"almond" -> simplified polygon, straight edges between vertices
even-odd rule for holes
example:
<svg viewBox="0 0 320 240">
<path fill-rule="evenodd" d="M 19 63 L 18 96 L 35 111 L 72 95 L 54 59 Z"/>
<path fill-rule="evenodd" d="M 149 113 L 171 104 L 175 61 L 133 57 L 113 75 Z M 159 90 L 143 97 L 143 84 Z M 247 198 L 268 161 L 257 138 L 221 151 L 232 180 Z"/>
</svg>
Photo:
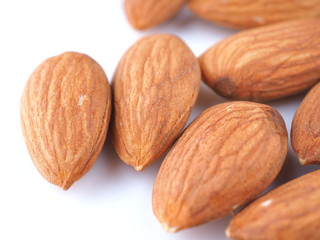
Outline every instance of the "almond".
<svg viewBox="0 0 320 240">
<path fill-rule="evenodd" d="M 320 7 L 319 0 L 261 0 L 257 1 L 247 0 L 190 0 L 188 5 L 191 11 L 192 11 L 201 18 L 229 27 L 242 29 L 247 28 L 256 27 L 262 25 L 279 22 L 287 20 L 292 20 L 305 18 L 320 17 Z"/>
<path fill-rule="evenodd" d="M 219 94 L 227 98 L 260 101 L 265 101 L 279 98 L 295 94 L 304 91 L 316 83 L 320 77 L 320 19 L 309 19 L 276 24 L 249 30 L 236 34 L 222 41 L 205 52 L 199 59 L 204 80 L 207 84 Z"/>
<path fill-rule="evenodd" d="M 134 44 L 124 55 L 118 65 L 112 83 L 114 98 L 114 111 L 112 125 L 112 140 L 116 150 L 121 159 L 126 163 L 133 166 L 137 171 L 141 171 L 152 162 L 159 158 L 169 147 L 178 136 L 187 121 L 198 94 L 200 82 L 200 69 L 196 58 L 183 41 L 174 36 L 165 34 L 146 36 Z"/>
<path fill-rule="evenodd" d="M 301 164 L 303 165 L 316 164 L 320 164 L 320 131 L 319 127 L 320 117 L 320 83 L 319 83 L 311 89 L 304 99 L 296 112 L 292 123 L 291 134 L 291 143 L 294 150 L 298 156 Z"/>
<path fill-rule="evenodd" d="M 229 227 L 226 232 L 229 237 L 233 239 L 243 240 L 264 239 L 291 240 L 299 240 L 303 239 L 310 240 L 315 240 L 320 239 L 320 169 L 293 180 L 275 189 L 256 200 L 235 216 L 231 221 Z"/>
<path fill-rule="evenodd" d="M 203 112 L 185 131 L 170 151 L 162 164 L 154 184 L 153 197 L 153 211 L 166 230 L 172 232 L 197 225 L 226 216 L 242 205 L 253 199 L 269 186 L 281 169 L 287 153 L 287 134 L 285 124 L 280 114 L 268 105 L 246 102 L 231 102 L 217 105 Z"/>
<path fill-rule="evenodd" d="M 175 15 L 182 7 L 187 0 L 129 0 L 125 0 L 125 10 L 129 23 L 135 28 L 141 30 L 145 29 L 150 28 L 166 21 Z"/>
<path fill-rule="evenodd" d="M 83 54 L 72 52 L 68 52 L 48 59 L 38 66 L 29 79 L 24 91 L 21 102 L 21 115 L 22 127 L 26 143 L 33 162 L 44 178 L 66 190 L 89 170 L 97 158 L 104 143 L 110 118 L 111 104 L 111 93 L 107 78 L 102 68 L 91 58 Z"/>
</svg>

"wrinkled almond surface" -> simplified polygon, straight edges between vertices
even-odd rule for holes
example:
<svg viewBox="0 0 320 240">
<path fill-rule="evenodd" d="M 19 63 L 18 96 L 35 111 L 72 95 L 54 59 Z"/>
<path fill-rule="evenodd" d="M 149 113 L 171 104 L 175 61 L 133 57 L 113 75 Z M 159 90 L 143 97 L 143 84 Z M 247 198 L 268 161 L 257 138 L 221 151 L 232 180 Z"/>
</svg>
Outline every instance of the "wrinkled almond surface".
<svg viewBox="0 0 320 240">
<path fill-rule="evenodd" d="M 190 0 L 188 5 L 191 10 L 201 18 L 226 26 L 234 28 L 249 28 L 272 23 L 296 19 L 318 17 L 320 16 L 320 7 L 319 0 L 244 0 Z"/>
<path fill-rule="evenodd" d="M 231 102 L 215 106 L 205 111 L 188 127 L 169 152 L 161 166 L 154 185 L 153 196 L 153 209 L 157 218 L 167 230 L 172 232 L 197 225 L 226 216 L 242 205 L 253 199 L 267 188 L 281 169 L 287 153 L 287 133 L 283 119 L 277 111 L 267 105 L 247 102 Z"/>
<path fill-rule="evenodd" d="M 119 63 L 114 76 L 112 84 L 114 97 L 114 111 L 112 125 L 112 140 L 116 150 L 122 160 L 126 163 L 133 166 L 137 171 L 141 171 L 152 162 L 159 158 L 169 147 L 178 136 L 187 121 L 198 94 L 200 82 L 200 69 L 196 58 L 183 41 L 174 36 L 165 34 L 158 34 L 145 37 L 134 44 L 125 54 Z"/>
<path fill-rule="evenodd" d="M 292 123 L 291 134 L 291 143 L 294 150 L 298 156 L 301 164 L 305 165 L 312 164 L 320 164 L 320 130 L 319 126 L 320 118 L 320 83 L 313 87 L 302 102 L 297 111 L 295 115 Z"/>
<path fill-rule="evenodd" d="M 97 158 L 104 142 L 110 117 L 111 105 L 111 93 L 107 78 L 103 70 L 94 60 L 87 56 L 79 53 L 69 52 L 48 59 L 38 66 L 29 79 L 24 91 L 21 102 L 21 118 L 23 131 L 28 150 L 35 165 L 41 174 L 50 182 L 66 190 L 89 170 Z"/>
<path fill-rule="evenodd" d="M 320 239 L 320 170 L 318 170 L 291 181 L 271 191 L 252 203 L 234 217 L 231 221 L 229 227 L 226 232 L 231 239 L 244 240 L 276 239 L 279 240 L 316 240 Z"/>
<path fill-rule="evenodd" d="M 315 84 L 320 79 L 320 19 L 310 19 L 281 23 L 249 30 L 241 32 L 223 40 L 209 49 L 199 58 L 204 81 L 219 94 L 227 98 L 248 100 L 265 101 L 279 98 L 299 93 Z"/>
<path fill-rule="evenodd" d="M 134 28 L 142 30 L 145 29 L 150 28 L 154 26 L 164 22 L 175 15 L 182 7 L 187 0 L 125 0 L 125 9 L 127 17 L 129 22 Z"/>
</svg>

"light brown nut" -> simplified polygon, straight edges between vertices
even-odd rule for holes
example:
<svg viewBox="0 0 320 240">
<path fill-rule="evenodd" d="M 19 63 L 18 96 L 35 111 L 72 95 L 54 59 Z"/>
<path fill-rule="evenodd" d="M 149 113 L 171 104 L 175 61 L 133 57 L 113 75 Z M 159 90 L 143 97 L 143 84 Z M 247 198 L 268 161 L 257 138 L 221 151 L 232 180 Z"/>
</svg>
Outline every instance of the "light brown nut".
<svg viewBox="0 0 320 240">
<path fill-rule="evenodd" d="M 219 94 L 227 98 L 247 100 L 264 101 L 275 99 L 299 93 L 315 84 L 320 79 L 320 19 L 310 19 L 281 23 L 249 30 L 234 35 L 224 40 L 207 50 L 199 59 L 204 80 L 207 84 Z"/>
<path fill-rule="evenodd" d="M 127 17 L 130 24 L 135 28 L 141 30 L 149 28 L 162 23 L 166 21 L 175 15 L 182 7 L 187 0 L 125 0 L 124 4 Z"/>
<path fill-rule="evenodd" d="M 97 158 L 105 141 L 111 110 L 111 92 L 107 78 L 102 68 L 91 58 L 83 54 L 72 52 L 68 52 L 48 59 L 38 66 L 29 79 L 24 91 L 21 102 L 21 115 L 22 127 L 26 143 L 33 162 L 44 178 L 66 190 L 89 170 Z"/>
<path fill-rule="evenodd" d="M 308 18 L 319 17 L 320 15 L 320 7 L 319 0 L 259 0 L 255 1 L 249 0 L 190 0 L 188 4 L 190 10 L 203 19 L 214 22 L 221 25 L 240 29 L 250 28 L 273 23 L 289 20 Z"/>
<path fill-rule="evenodd" d="M 162 164 L 154 185 L 153 196 L 153 209 L 156 216 L 165 229 L 172 232 L 197 225 L 226 216 L 242 205 L 253 199 L 269 186 L 281 169 L 287 153 L 287 133 L 284 121 L 279 113 L 268 105 L 246 102 L 231 102 L 214 106 L 201 114 L 185 131 L 170 151 Z"/>
<path fill-rule="evenodd" d="M 231 221 L 226 233 L 231 239 L 244 240 L 269 240 L 273 239 L 282 240 L 316 240 L 320 239 L 320 169 L 293 180 L 275 189 L 256 200 L 235 216 Z"/>
<path fill-rule="evenodd" d="M 188 119 L 199 92 L 200 78 L 201 76 L 198 61 L 183 41 L 174 36 L 165 34 L 146 36 L 134 44 L 124 55 L 119 63 L 113 79 L 112 85 L 114 97 L 114 111 L 112 125 L 112 140 L 116 150 L 122 160 L 126 163 L 133 166 L 137 171 L 141 171 L 152 162 L 159 158 L 170 146 L 180 133 Z"/>
<path fill-rule="evenodd" d="M 302 165 L 316 164 L 320 164 L 320 130 L 319 126 L 320 118 L 320 85 L 319 83 L 311 89 L 304 99 L 296 112 L 292 123 L 291 134 L 291 143 L 294 150 L 298 156 L 299 160 Z"/>
</svg>

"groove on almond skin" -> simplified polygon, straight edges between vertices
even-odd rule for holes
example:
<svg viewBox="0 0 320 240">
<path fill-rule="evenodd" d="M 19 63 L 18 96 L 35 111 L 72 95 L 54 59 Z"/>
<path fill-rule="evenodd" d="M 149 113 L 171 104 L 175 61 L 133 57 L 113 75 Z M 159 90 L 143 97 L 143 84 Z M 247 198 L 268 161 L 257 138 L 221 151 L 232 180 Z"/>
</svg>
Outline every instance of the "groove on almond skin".
<svg viewBox="0 0 320 240">
<path fill-rule="evenodd" d="M 320 132 L 319 128 L 320 114 L 320 104 L 319 100 L 320 96 L 320 83 L 313 87 L 305 97 L 297 110 L 293 119 L 291 131 L 291 143 L 293 148 L 295 152 L 299 158 L 299 162 L 303 165 L 320 164 Z"/>
<path fill-rule="evenodd" d="M 232 219 L 228 228 L 229 236 L 232 239 L 244 240 L 261 239 L 296 240 L 307 239 L 311 240 L 316 239 L 320 239 L 320 169 L 288 182 L 271 191 L 253 202 L 239 213 Z M 273 200 L 271 204 L 267 205 L 263 203 Z"/>
<path fill-rule="evenodd" d="M 198 95 L 201 75 L 199 65 L 197 59 L 183 41 L 173 35 L 163 34 L 158 34 L 145 37 L 134 44 L 124 55 L 120 61 L 113 77 L 112 86 L 114 99 L 113 118 L 111 132 L 113 144 L 120 158 L 126 163 L 134 167 L 137 171 L 141 171 L 158 158 L 167 150 L 178 136 L 183 128 L 189 117 L 193 106 Z"/>
<path fill-rule="evenodd" d="M 178 13 L 186 1 L 187 0 L 147 0 L 149 1 L 141 0 L 125 0 L 124 5 L 126 14 L 129 22 L 131 26 L 139 30 L 142 30 L 153 27 L 166 21 Z"/>
<path fill-rule="evenodd" d="M 111 108 L 111 93 L 107 78 L 102 68 L 91 58 L 83 54 L 72 52 L 69 52 L 47 59 L 33 72 L 26 85 L 21 101 L 21 118 L 22 128 L 27 146 L 31 157 L 35 165 L 44 178 L 66 190 L 89 170 L 97 158 L 105 141 Z"/>
<path fill-rule="evenodd" d="M 190 0 L 188 4 L 189 9 L 201 18 L 224 26 L 241 29 L 250 28 L 273 23 L 297 19 L 320 17 L 320 5 L 318 0 L 261 0 L 257 1 L 247 0 Z"/>
<path fill-rule="evenodd" d="M 244 31 L 223 40 L 210 48 L 200 56 L 199 60 L 202 72 L 204 82 L 221 96 L 232 99 L 260 101 L 267 101 L 284 97 L 299 93 L 311 87 L 319 81 L 320 77 L 320 18 L 286 22 Z"/>
<path fill-rule="evenodd" d="M 159 221 L 167 226 L 174 226 L 177 231 L 194 226 L 226 216 L 234 211 L 234 206 L 240 206 L 253 199 L 266 189 L 280 171 L 287 153 L 287 134 L 284 122 L 280 114 L 268 105 L 246 102 L 231 102 L 215 106 L 205 111 L 190 124 L 169 152 L 161 166 L 154 184 L 153 195 L 153 210 Z"/>
</svg>

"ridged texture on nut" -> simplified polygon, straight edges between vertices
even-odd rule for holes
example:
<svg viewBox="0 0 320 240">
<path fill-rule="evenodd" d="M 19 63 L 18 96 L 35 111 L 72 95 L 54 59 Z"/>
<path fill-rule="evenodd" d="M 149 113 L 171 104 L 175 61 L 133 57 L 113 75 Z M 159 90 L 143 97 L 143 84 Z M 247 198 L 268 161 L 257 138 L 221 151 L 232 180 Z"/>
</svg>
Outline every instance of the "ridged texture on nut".
<svg viewBox="0 0 320 240">
<path fill-rule="evenodd" d="M 320 17 L 320 7 L 319 0 L 245 0 L 190 0 L 188 5 L 191 10 L 192 11 L 201 18 L 229 27 L 241 29 L 250 28 L 273 23 L 289 20 L 307 18 Z"/>
<path fill-rule="evenodd" d="M 291 134 L 291 143 L 294 150 L 298 156 L 301 164 L 305 165 L 312 164 L 320 164 L 320 130 L 319 126 L 320 118 L 320 83 L 313 87 L 302 102 L 297 111 L 295 115 L 292 123 Z"/>
<path fill-rule="evenodd" d="M 50 182 L 66 190 L 89 170 L 97 158 L 105 141 L 111 108 L 111 93 L 107 78 L 103 70 L 94 60 L 87 56 L 79 53 L 69 52 L 47 59 L 35 70 L 28 81 L 23 94 L 21 104 L 21 118 L 23 131 L 28 149 L 32 159 L 39 172 Z"/>
<path fill-rule="evenodd" d="M 178 136 L 187 121 L 198 94 L 200 82 L 200 69 L 196 58 L 183 41 L 174 36 L 165 34 L 159 34 L 146 37 L 138 41 L 128 50 L 120 61 L 114 76 L 112 84 L 114 96 L 114 111 L 112 125 L 112 140 L 116 150 L 121 158 L 124 162 L 133 166 L 137 171 L 141 171 L 148 165 L 160 157 L 169 147 Z"/>
<path fill-rule="evenodd" d="M 135 28 L 141 30 L 149 28 L 164 22 L 175 15 L 182 7 L 187 0 L 125 0 L 125 9 L 129 23 Z"/>
<path fill-rule="evenodd" d="M 276 24 L 245 31 L 234 35 L 224 40 L 207 50 L 199 59 L 204 80 L 207 84 L 219 94 L 227 98 L 247 100 L 264 101 L 275 99 L 299 93 L 315 84 L 320 79 L 320 19 L 309 19 Z"/>
<path fill-rule="evenodd" d="M 253 199 L 264 190 L 274 179 L 280 170 L 287 154 L 287 134 L 285 124 L 280 114 L 268 105 L 246 102 L 231 102 L 215 106 L 202 113 L 185 131 L 170 151 L 162 164 L 156 179 L 153 192 L 153 210 L 158 219 L 168 231 L 175 231 L 194 226 L 226 216 L 242 205 Z"/>
<path fill-rule="evenodd" d="M 233 218 L 230 223 L 229 227 L 226 232 L 230 238 L 240 240 L 262 240 L 266 239 L 289 240 L 316 240 L 320 239 L 320 170 L 310 173 L 289 182 L 271 191 L 252 203 Z"/>
</svg>

